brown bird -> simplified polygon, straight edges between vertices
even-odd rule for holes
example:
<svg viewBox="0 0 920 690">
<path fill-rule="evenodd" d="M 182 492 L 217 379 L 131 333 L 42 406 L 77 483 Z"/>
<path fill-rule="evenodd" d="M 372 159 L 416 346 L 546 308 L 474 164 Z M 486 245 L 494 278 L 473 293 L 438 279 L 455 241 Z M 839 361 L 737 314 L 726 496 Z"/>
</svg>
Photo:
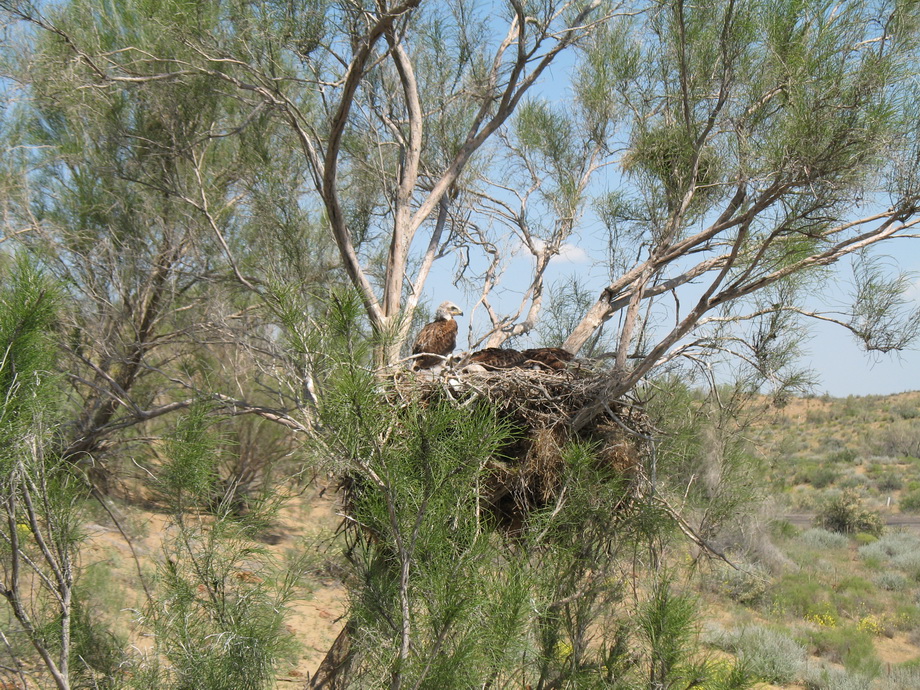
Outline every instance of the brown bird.
<svg viewBox="0 0 920 690">
<path fill-rule="evenodd" d="M 492 348 L 486 348 L 472 353 L 465 359 L 464 364 L 478 364 L 488 369 L 503 369 L 517 367 L 523 365 L 525 360 L 521 352 L 514 349 Z"/>
<path fill-rule="evenodd" d="M 413 368 L 420 369 L 430 368 L 444 362 L 442 358 L 450 354 L 455 347 L 458 328 L 457 322 L 453 319 L 453 315 L 463 315 L 462 310 L 451 302 L 445 301 L 438 308 L 435 314 L 435 320 L 422 328 L 415 341 L 412 351 L 413 355 L 430 354 L 442 356 L 440 357 L 417 357 Z"/>
<path fill-rule="evenodd" d="M 566 368 L 567 363 L 574 358 L 573 354 L 561 348 L 553 347 L 527 349 L 521 352 L 521 354 L 526 362 L 531 363 L 538 363 L 542 365 L 535 368 L 542 368 L 546 367 L 556 370 L 560 370 Z"/>
</svg>

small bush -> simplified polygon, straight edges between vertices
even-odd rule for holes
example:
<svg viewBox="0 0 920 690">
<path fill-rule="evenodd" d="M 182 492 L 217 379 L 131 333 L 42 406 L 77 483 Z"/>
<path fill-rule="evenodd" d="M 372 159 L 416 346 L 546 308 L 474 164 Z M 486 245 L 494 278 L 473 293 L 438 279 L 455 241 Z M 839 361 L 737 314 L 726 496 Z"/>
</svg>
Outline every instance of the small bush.
<svg viewBox="0 0 920 690">
<path fill-rule="evenodd" d="M 881 663 L 876 654 L 873 640 L 873 636 L 871 632 L 852 627 L 828 628 L 824 627 L 809 631 L 809 637 L 813 653 L 834 662 L 843 664 L 847 670 L 873 676 L 878 674 L 881 668 Z"/>
<path fill-rule="evenodd" d="M 833 463 L 839 463 L 846 464 L 853 463 L 858 457 L 857 452 L 851 448 L 843 448 L 827 455 L 827 461 Z"/>
<path fill-rule="evenodd" d="M 766 682 L 782 685 L 793 683 L 800 677 L 805 665 L 805 648 L 788 635 L 762 626 L 756 625 L 736 631 L 726 631 L 714 644 L 736 655 L 749 672 Z"/>
<path fill-rule="evenodd" d="M 800 531 L 797 527 L 787 520 L 783 519 L 778 519 L 770 522 L 770 532 L 774 538 L 792 538 L 797 536 Z"/>
<path fill-rule="evenodd" d="M 837 612 L 829 600 L 830 591 L 809 573 L 800 572 L 783 575 L 770 589 L 769 596 L 774 611 L 802 618 L 810 616 L 819 616 L 837 618 Z"/>
<path fill-rule="evenodd" d="M 804 532 L 799 536 L 799 540 L 810 547 L 818 549 L 845 548 L 849 545 L 849 539 L 844 535 L 821 528 L 813 528 Z"/>
<path fill-rule="evenodd" d="M 770 576 L 762 566 L 751 564 L 741 563 L 738 569 L 722 564 L 713 570 L 710 590 L 723 595 L 740 604 L 751 605 L 758 603 L 763 599 L 768 587 Z"/>
<path fill-rule="evenodd" d="M 896 667 L 892 668 L 885 679 L 884 690 L 915 690 L 920 687 L 920 669 L 915 666 L 906 666 Z"/>
<path fill-rule="evenodd" d="M 904 403 L 893 406 L 892 411 L 893 413 L 902 419 L 909 420 L 920 417 L 920 405 Z"/>
<path fill-rule="evenodd" d="M 898 630 L 905 631 L 917 629 L 920 624 L 920 608 L 916 605 L 908 603 L 903 603 L 896 606 L 891 617 L 891 622 L 894 628 Z"/>
<path fill-rule="evenodd" d="M 857 576 L 849 576 L 842 579 L 835 587 L 833 602 L 838 609 L 848 612 L 853 612 L 871 610 L 878 593 L 878 587 L 867 579 Z"/>
<path fill-rule="evenodd" d="M 854 540 L 857 544 L 861 546 L 865 545 L 870 544 L 878 540 L 877 536 L 863 532 L 859 532 L 854 536 Z"/>
<path fill-rule="evenodd" d="M 888 473 L 882 474 L 878 480 L 877 485 L 878 489 L 882 491 L 893 491 L 900 490 L 903 486 L 903 481 L 899 475 L 890 472 Z"/>
<path fill-rule="evenodd" d="M 907 573 L 914 578 L 920 580 L 920 552 L 914 551 L 898 554 L 891 559 L 891 565 Z"/>
<path fill-rule="evenodd" d="M 816 521 L 818 525 L 832 531 L 844 534 L 854 534 L 858 532 L 864 532 L 878 536 L 882 531 L 884 526 L 880 514 L 862 507 L 862 501 L 856 492 L 851 489 L 846 489 L 826 502 L 816 516 Z"/>
<path fill-rule="evenodd" d="M 905 532 L 894 532 L 885 535 L 874 542 L 858 549 L 859 556 L 864 559 L 876 559 L 884 563 L 903 556 L 907 556 L 920 551 L 920 536 Z"/>
<path fill-rule="evenodd" d="M 888 591 L 902 591 L 908 587 L 908 580 L 900 573 L 888 571 L 880 574 L 874 580 L 879 588 Z"/>
<path fill-rule="evenodd" d="M 867 676 L 852 674 L 838 668 L 825 666 L 817 668 L 810 669 L 805 680 L 805 687 L 809 690 L 871 690 L 873 678 Z"/>
<path fill-rule="evenodd" d="M 920 489 L 915 489 L 903 495 L 900 500 L 899 504 L 902 511 L 914 513 L 915 512 L 920 512 Z"/>
<path fill-rule="evenodd" d="M 839 487 L 845 489 L 855 489 L 867 487 L 870 483 L 870 479 L 865 475 L 857 473 L 854 471 L 849 471 L 838 482 Z"/>
<path fill-rule="evenodd" d="M 818 489 L 824 488 L 834 483 L 839 478 L 839 472 L 832 467 L 824 466 L 820 466 L 809 472 L 805 477 L 805 481 Z"/>
</svg>

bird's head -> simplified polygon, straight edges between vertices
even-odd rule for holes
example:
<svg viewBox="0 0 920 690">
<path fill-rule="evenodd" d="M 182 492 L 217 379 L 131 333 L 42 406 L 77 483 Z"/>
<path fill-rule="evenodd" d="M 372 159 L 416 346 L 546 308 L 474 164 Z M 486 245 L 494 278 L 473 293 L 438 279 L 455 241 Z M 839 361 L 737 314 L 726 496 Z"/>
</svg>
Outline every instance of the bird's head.
<svg viewBox="0 0 920 690">
<path fill-rule="evenodd" d="M 444 301 L 438 308 L 435 315 L 435 320 L 451 320 L 454 315 L 463 315 L 462 310 L 455 304 L 449 301 Z"/>
</svg>

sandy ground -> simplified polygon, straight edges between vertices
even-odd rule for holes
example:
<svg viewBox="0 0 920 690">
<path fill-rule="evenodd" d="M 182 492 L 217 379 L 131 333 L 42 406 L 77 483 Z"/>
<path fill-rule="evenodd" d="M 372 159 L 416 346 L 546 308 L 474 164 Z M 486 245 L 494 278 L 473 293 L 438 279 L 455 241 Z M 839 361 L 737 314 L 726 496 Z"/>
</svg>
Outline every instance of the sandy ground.
<svg viewBox="0 0 920 690">
<path fill-rule="evenodd" d="M 81 552 L 81 567 L 103 579 L 100 584 L 111 604 L 106 607 L 106 615 L 114 629 L 127 636 L 132 646 L 143 653 L 150 650 L 152 642 L 137 623 L 145 598 L 139 584 L 137 565 L 126 541 L 115 527 L 98 523 L 85 524 L 86 543 Z M 331 578 L 318 579 L 310 575 L 311 589 L 304 592 L 303 598 L 292 603 L 287 625 L 302 647 L 293 667 L 283 670 L 278 680 L 281 687 L 302 687 L 309 675 L 314 672 L 344 624 L 345 590 Z M 266 536 L 266 548 L 279 560 L 301 549 L 315 549 L 316 534 L 331 533 L 338 521 L 335 499 L 320 497 L 314 493 L 302 500 L 294 499 L 282 512 L 277 523 Z M 162 559 L 162 540 L 168 529 L 169 519 L 162 514 L 129 508 L 116 512 L 125 529 L 133 535 L 133 546 L 142 570 L 149 575 L 154 572 L 158 560 Z"/>
</svg>

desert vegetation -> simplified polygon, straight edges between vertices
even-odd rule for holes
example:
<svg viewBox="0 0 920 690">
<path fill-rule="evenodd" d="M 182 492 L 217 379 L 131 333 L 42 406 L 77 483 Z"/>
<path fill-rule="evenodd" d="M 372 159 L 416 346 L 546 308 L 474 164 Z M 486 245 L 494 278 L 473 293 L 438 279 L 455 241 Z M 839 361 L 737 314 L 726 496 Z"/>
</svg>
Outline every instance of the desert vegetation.
<svg viewBox="0 0 920 690">
<path fill-rule="evenodd" d="M 759 683 L 821 687 L 911 686 L 918 573 L 914 535 L 889 524 L 920 512 L 917 398 L 818 399 L 799 355 L 811 321 L 831 322 L 871 353 L 910 348 L 920 333 L 910 274 L 884 252 L 916 242 L 920 211 L 920 138 L 916 124 L 920 10 L 909 2 L 554 0 L 365 2 L 354 0 L 0 0 L 0 554 L 0 683 L 12 688 L 151 688 L 245 690 L 292 684 L 312 688 L 747 688 Z M 445 290 L 462 296 L 466 332 L 457 349 L 555 347 L 564 366 L 480 371 L 436 352 L 436 366 L 413 366 L 410 342 Z M 592 255 L 596 261 L 554 281 L 561 258 Z"/>
</svg>

